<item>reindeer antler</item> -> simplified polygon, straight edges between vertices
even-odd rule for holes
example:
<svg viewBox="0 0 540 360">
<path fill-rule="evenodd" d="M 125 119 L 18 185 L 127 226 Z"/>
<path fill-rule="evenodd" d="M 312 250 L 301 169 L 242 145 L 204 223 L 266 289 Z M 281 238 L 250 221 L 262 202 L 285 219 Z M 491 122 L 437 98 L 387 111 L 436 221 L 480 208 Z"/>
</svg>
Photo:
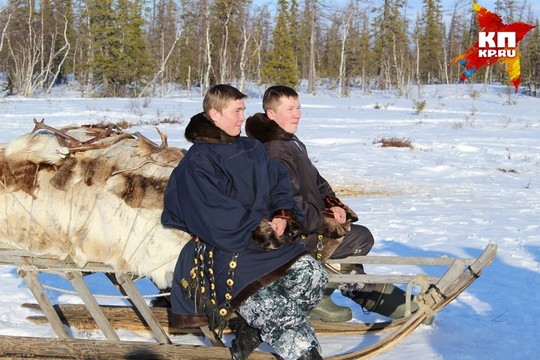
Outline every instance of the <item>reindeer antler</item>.
<svg viewBox="0 0 540 360">
<path fill-rule="evenodd" d="M 86 145 L 91 144 L 100 140 L 108 137 L 115 132 L 119 134 L 128 134 L 120 129 L 118 126 L 112 124 L 108 124 L 105 126 L 99 126 L 101 125 L 93 126 L 82 126 L 87 128 L 86 133 L 90 135 L 95 135 L 90 139 L 82 143 Z"/>
<path fill-rule="evenodd" d="M 44 123 L 44 118 L 38 122 L 34 117 L 33 121 L 34 123 L 34 127 L 30 134 L 32 134 L 39 130 L 46 130 L 50 131 L 60 137 L 59 141 L 61 145 L 70 148 L 81 145 L 81 142 L 77 139 L 67 134 Z"/>
<path fill-rule="evenodd" d="M 113 145 L 125 139 L 130 138 L 137 137 L 140 147 L 138 151 L 138 155 L 146 156 L 151 153 L 159 152 L 168 147 L 167 139 L 167 135 L 156 128 L 161 140 L 161 145 L 158 145 L 148 138 L 143 135 L 139 132 L 133 133 L 125 132 L 115 125 L 111 124 L 103 125 L 83 125 L 86 129 L 86 134 L 91 136 L 89 140 L 82 141 L 74 137 L 67 134 L 67 131 L 77 129 L 76 127 L 70 127 L 59 130 L 44 123 L 44 119 L 38 121 L 34 118 L 34 126 L 32 134 L 39 130 L 47 130 L 58 136 L 58 139 L 62 146 L 68 147 L 70 152 L 74 152 L 105 148 Z M 112 140 L 105 142 L 98 142 L 101 140 L 110 137 L 114 132 L 115 136 Z"/>
<path fill-rule="evenodd" d="M 159 149 L 160 151 L 168 147 L 167 134 L 163 132 L 161 132 L 159 128 L 156 127 L 156 130 L 160 136 L 161 140 L 161 144 L 159 147 Z"/>
<path fill-rule="evenodd" d="M 95 134 L 95 136 L 85 141 L 81 141 L 76 138 L 71 136 L 66 133 L 67 131 L 77 129 L 76 127 L 71 127 L 60 130 L 45 124 L 43 119 L 38 122 L 34 117 L 33 121 L 35 125 L 31 133 L 34 133 L 39 130 L 46 130 L 50 131 L 57 136 L 61 145 L 69 148 L 70 152 L 74 152 L 105 148 L 106 147 L 113 145 L 125 139 L 134 137 L 132 134 L 124 132 L 119 132 L 117 136 L 113 140 L 106 142 L 98 142 L 98 141 L 108 137 L 114 132 L 119 130 L 115 126 L 110 124 L 106 127 L 101 128 L 99 127 L 91 127 L 92 130 L 86 130 L 91 135 Z"/>
<path fill-rule="evenodd" d="M 95 140 L 91 139 L 77 147 L 69 148 L 73 152 L 84 151 L 105 148 L 116 144 L 125 139 L 134 137 L 128 133 L 122 133 L 124 134 L 119 134 L 110 141 L 106 142 L 94 142 L 101 139 Z"/>
</svg>

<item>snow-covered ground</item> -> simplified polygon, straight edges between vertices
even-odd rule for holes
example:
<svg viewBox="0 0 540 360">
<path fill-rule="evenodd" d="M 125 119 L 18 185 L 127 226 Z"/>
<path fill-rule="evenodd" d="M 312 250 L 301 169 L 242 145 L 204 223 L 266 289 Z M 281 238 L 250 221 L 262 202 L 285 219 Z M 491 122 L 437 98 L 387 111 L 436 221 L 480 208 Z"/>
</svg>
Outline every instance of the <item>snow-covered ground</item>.
<svg viewBox="0 0 540 360">
<path fill-rule="evenodd" d="M 497 259 L 468 290 L 439 313 L 431 326 L 423 325 L 393 349 L 377 357 L 382 360 L 397 359 L 537 359 L 540 348 L 538 319 L 540 312 L 540 99 L 515 94 L 507 86 L 456 85 L 428 86 L 413 90 L 414 99 L 397 98 L 388 93 L 364 95 L 353 93 L 349 98 L 338 98 L 333 92 L 321 90 L 315 95 L 300 94 L 303 115 L 298 135 L 307 145 L 312 159 L 343 200 L 360 215 L 360 223 L 369 227 L 377 240 L 372 255 L 476 257 L 489 242 L 499 246 Z M 6 142 L 31 130 L 33 117 L 56 127 L 72 124 L 127 121 L 138 125 L 134 128 L 159 143 L 160 139 L 153 123 L 167 118 L 173 122 L 160 124 L 159 129 L 169 134 L 169 145 L 188 148 L 182 133 L 190 117 L 201 110 L 201 98 L 195 93 L 178 93 L 166 98 L 129 99 L 86 99 L 64 89 L 51 96 L 30 99 L 16 98 L 0 98 L 0 142 Z M 14 267 L 0 265 L 0 335 L 39 336 L 55 336 L 49 325 L 35 325 L 25 319 L 34 311 L 22 308 L 19 304 L 35 301 Z M 375 340 L 374 336 L 320 336 L 324 356 L 336 355 L 363 347 Z M 260 89 L 252 88 L 248 92 L 246 116 L 261 110 Z M 88 278 L 94 293 L 114 294 L 114 290 L 97 274 Z M 373 314 L 367 316 L 349 301 L 335 292 L 334 301 L 354 307 L 357 321 L 378 320 Z M 413 148 L 381 147 L 378 141 L 391 138 L 411 141 Z M 48 290 L 52 302 L 81 302 L 75 295 Z M 57 277 L 45 275 L 42 282 L 55 287 L 70 289 L 69 283 Z M 173 337 L 174 342 L 199 344 L 201 339 L 191 336 Z M 121 332 L 122 339 L 143 339 L 149 335 L 126 331 Z M 86 338 L 103 338 L 99 332 L 76 331 L 74 336 Z M 369 273 L 384 273 L 391 270 L 382 266 L 366 265 Z M 139 284 L 143 292 L 151 294 L 156 290 L 142 280 Z M 415 115 L 415 103 L 426 100 L 425 109 Z M 426 267 L 409 270 L 436 273 L 440 270 Z M 101 298 L 102 303 L 122 303 L 119 299 Z"/>
</svg>

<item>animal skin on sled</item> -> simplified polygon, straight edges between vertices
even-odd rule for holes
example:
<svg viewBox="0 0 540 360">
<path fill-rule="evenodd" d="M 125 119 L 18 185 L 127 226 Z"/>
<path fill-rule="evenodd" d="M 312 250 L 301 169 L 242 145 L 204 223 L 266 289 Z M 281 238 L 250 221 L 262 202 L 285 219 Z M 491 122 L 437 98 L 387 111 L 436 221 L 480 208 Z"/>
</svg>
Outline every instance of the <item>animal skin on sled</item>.
<svg viewBox="0 0 540 360">
<path fill-rule="evenodd" d="M 130 272 L 150 278 L 160 289 L 170 286 L 176 261 L 182 248 L 191 239 L 187 233 L 162 226 L 160 220 L 163 204 L 163 195 L 171 172 L 183 157 L 182 149 L 167 146 L 166 135 L 159 132 L 163 142 L 160 147 L 138 133 L 128 133 L 115 127 L 74 127 L 58 131 L 34 120 L 36 127 L 33 131 L 10 142 L 0 152 L 0 240 L 25 250 L 37 256 L 50 254 L 73 260 L 76 265 L 83 266 L 88 262 L 101 262 L 111 266 L 116 270 Z"/>
</svg>

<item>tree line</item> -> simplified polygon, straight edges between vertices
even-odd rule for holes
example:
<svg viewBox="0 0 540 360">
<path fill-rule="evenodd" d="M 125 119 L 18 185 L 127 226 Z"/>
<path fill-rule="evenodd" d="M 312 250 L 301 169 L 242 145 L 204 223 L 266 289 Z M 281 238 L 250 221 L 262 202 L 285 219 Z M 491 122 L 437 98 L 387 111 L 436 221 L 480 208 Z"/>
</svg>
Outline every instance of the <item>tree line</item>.
<svg viewBox="0 0 540 360">
<path fill-rule="evenodd" d="M 478 38 L 478 27 L 471 0 L 455 0 L 453 8 L 442 10 L 441 0 L 422 0 L 421 10 L 412 15 L 406 0 L 353 0 L 336 3 L 328 0 L 282 0 L 265 2 L 250 0 L 7 0 L 0 3 L 0 77 L 3 81 L 3 93 L 30 96 L 37 92 L 49 92 L 56 84 L 74 82 L 85 96 L 159 96 L 172 87 L 190 89 L 197 85 L 202 93 L 214 83 L 231 83 L 243 90 L 249 82 L 260 84 L 284 84 L 298 88 L 301 79 L 307 81 L 307 91 L 311 92 L 321 83 L 338 90 L 340 96 L 346 96 L 352 87 L 368 92 L 374 90 L 392 90 L 407 97 L 415 86 L 456 82 L 461 71 L 459 65 L 448 66 L 453 58 L 466 51 Z M 497 0 L 495 8 L 490 10 L 500 15 L 505 23 L 522 21 L 538 26 L 520 43 L 521 61 L 521 86 L 534 97 L 540 84 L 540 47 L 539 20 L 535 18 L 528 0 Z M 499 64 L 476 72 L 470 81 L 489 83 L 508 83 L 507 75 Z"/>
</svg>

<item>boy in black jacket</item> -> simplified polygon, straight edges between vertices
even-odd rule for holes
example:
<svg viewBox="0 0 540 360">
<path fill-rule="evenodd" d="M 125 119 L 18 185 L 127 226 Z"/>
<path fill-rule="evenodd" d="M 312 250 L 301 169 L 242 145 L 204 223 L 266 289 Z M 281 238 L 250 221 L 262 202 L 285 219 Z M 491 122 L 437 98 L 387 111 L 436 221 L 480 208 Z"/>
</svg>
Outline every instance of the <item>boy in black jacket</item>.
<svg viewBox="0 0 540 360">
<path fill-rule="evenodd" d="M 355 213 L 337 198 L 329 183 L 322 177 L 309 158 L 306 147 L 295 135 L 301 118 L 300 104 L 297 92 L 290 87 L 277 85 L 268 88 L 263 97 L 263 108 L 265 113 L 257 113 L 246 120 L 246 131 L 248 135 L 261 141 L 271 157 L 278 159 L 284 164 L 288 171 L 295 200 L 305 215 L 305 229 L 307 233 L 303 242 L 306 247 L 317 259 L 322 260 L 329 258 L 338 259 L 356 255 L 367 255 L 373 246 L 374 240 L 369 228 L 352 223 L 358 220 Z M 391 284 L 344 284 L 339 287 L 341 293 L 361 305 L 364 309 L 394 318 L 402 317 L 405 312 L 405 292 Z M 309 316 L 329 322 L 349 321 L 352 317 L 352 311 L 347 307 L 342 307 L 333 303 L 330 296 L 334 289 L 328 289 L 320 304 Z M 341 271 L 347 273 L 364 273 L 363 265 L 359 264 L 354 266 L 342 267 Z"/>
</svg>

